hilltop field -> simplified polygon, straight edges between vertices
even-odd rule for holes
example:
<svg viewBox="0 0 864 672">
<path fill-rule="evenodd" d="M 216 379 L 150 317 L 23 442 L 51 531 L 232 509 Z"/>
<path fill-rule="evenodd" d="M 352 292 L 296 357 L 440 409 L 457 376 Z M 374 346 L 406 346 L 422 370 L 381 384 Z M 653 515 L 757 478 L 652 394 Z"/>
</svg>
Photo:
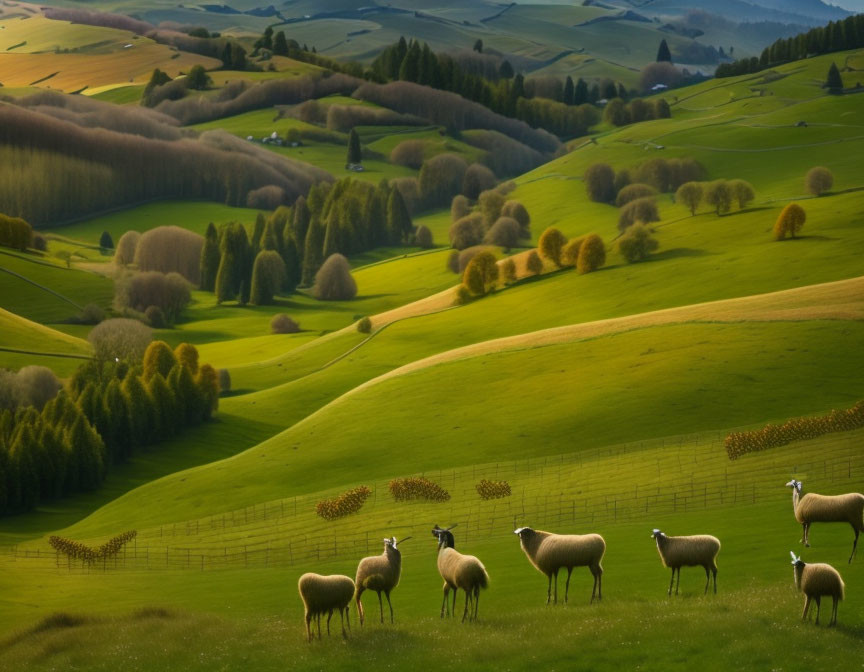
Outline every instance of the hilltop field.
<svg viewBox="0 0 864 672">
<path fill-rule="evenodd" d="M 153 337 L 172 346 L 194 343 L 202 361 L 231 374 L 212 419 L 140 450 L 110 469 L 102 487 L 38 505 L 33 511 L 0 519 L 0 666 L 11 669 L 346 669 L 433 664 L 443 669 L 704 670 L 742 669 L 844 669 L 864 640 L 864 558 L 846 564 L 854 536 L 848 525 L 815 523 L 806 549 L 784 483 L 800 478 L 807 493 L 860 492 L 864 483 L 864 429 L 837 431 L 729 459 L 726 435 L 852 407 L 864 398 L 864 266 L 864 92 L 864 50 L 812 57 L 754 74 L 701 83 L 663 93 L 672 116 L 618 127 L 603 121 L 513 177 L 506 194 L 530 212 L 530 234 L 513 247 L 489 246 L 500 264 L 512 257 L 517 278 L 480 297 L 459 301 L 461 276 L 449 269 L 451 212 L 443 206 L 415 209 L 412 223 L 431 232 L 432 246 L 390 242 L 347 254 L 358 293 L 350 300 L 320 301 L 309 288 L 277 293 L 272 305 L 241 305 L 197 288 L 175 325 L 154 327 Z M 30 363 L 48 366 L 66 382 L 93 352 L 81 313 L 90 305 L 111 312 L 116 268 L 101 239 L 173 225 L 204 236 L 209 227 L 236 222 L 252 237 L 263 209 L 194 194 L 39 223 L 47 250 L 0 252 L 0 367 L 16 370 Z M 703 166 L 706 180 L 746 180 L 755 196 L 721 214 L 704 203 L 693 213 L 669 192 L 657 193 L 658 220 L 648 223 L 658 247 L 641 263 L 628 263 L 620 248 L 619 207 L 589 199 L 584 176 L 598 162 L 633 174 L 653 159 L 693 159 Z M 152 134 L 219 133 L 213 148 L 254 147 L 255 157 L 287 157 L 293 170 L 344 178 L 347 132 L 302 117 L 295 105 L 263 104 L 226 116 L 166 124 Z M 305 572 L 354 574 L 358 559 L 378 553 L 387 537 L 405 538 L 402 582 L 391 595 L 397 622 L 380 625 L 374 592 L 364 595 L 368 621 L 361 630 L 352 606 L 350 636 L 343 641 L 337 617 L 332 637 L 306 645 L 296 581 Z M 544 606 L 546 581 L 527 561 L 512 530 L 523 525 L 565 533 L 601 533 L 607 541 L 602 603 L 589 604 L 589 571 L 574 571 L 568 605 Z M 473 129 L 415 122 L 355 127 L 364 155 L 361 185 L 419 177 L 423 169 L 393 162 L 391 152 L 407 139 L 420 141 L 425 159 L 453 153 L 469 164 L 490 160 Z M 435 566 L 434 525 L 453 526 L 458 550 L 480 557 L 491 576 L 474 624 L 438 619 L 442 585 Z M 92 97 L 131 111 L 155 62 L 141 58 L 139 73 L 116 56 L 130 38 L 113 29 L 82 26 L 73 46 L 101 73 L 99 58 L 115 59 L 130 81 L 57 73 L 56 89 L 103 88 Z M 683 569 L 680 596 L 667 597 L 669 570 L 662 566 L 650 531 L 657 527 L 670 534 L 713 534 L 720 539 L 718 594 L 703 595 L 702 568 Z M 800 623 L 803 598 L 793 586 L 789 550 L 812 562 L 829 562 L 841 572 L 848 588 L 836 629 Z M 607 254 L 603 268 L 583 274 L 545 258 L 535 273 L 528 261 L 549 226 L 571 240 L 597 233 Z M 89 565 L 64 557 L 48 544 L 52 534 L 96 546 L 129 529 L 138 534 L 116 558 Z M 11 49 L 21 22 L 53 22 L 34 16 L 6 18 L 0 59 L 55 58 L 50 28 L 28 33 L 26 48 Z M 422 475 L 448 491 L 446 501 L 394 501 L 390 481 Z M 360 485 L 370 490 L 360 511 L 335 521 L 316 515 L 316 504 Z M 329 51 L 355 54 L 390 29 L 334 17 L 359 37 Z M 807 212 L 799 236 L 776 242 L 771 229 L 790 202 Z M 519 17 L 524 5 L 487 22 L 529 41 L 545 29 Z M 408 112 L 337 91 L 319 97 L 320 108 L 365 105 L 380 115 Z M 807 192 L 805 176 L 815 165 L 830 168 L 835 183 L 820 197 Z M 846 94 L 830 95 L 822 85 L 832 62 L 839 66 Z M 509 495 L 486 501 L 477 487 L 484 480 L 508 483 Z M 3 85 L 26 88 L 56 64 L 42 64 Z M 300 324 L 296 333 L 271 333 L 271 318 L 284 312 Z M 608 13 L 599 7 L 567 7 L 570 23 Z M 301 145 L 263 145 L 260 138 L 309 133 Z M 440 20 L 480 21 L 456 2 Z M 141 37 L 128 54 L 169 48 Z M 560 16 L 551 5 L 540 10 L 545 22 Z M 260 17 L 238 15 L 237 32 Z M 164 7 L 164 19 L 193 10 Z M 634 63 L 653 58 L 633 50 Z"/>
</svg>

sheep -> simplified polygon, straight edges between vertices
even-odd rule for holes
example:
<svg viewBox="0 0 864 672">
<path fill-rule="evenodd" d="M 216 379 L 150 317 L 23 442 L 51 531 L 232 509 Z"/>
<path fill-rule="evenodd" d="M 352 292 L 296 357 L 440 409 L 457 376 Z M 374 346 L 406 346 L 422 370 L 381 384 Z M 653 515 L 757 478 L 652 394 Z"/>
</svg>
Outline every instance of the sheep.
<svg viewBox="0 0 864 672">
<path fill-rule="evenodd" d="M 488 588 L 489 576 L 482 562 L 474 556 L 464 555 L 455 550 L 455 538 L 451 531 L 456 525 L 444 529 L 435 524 L 432 533 L 438 540 L 438 546 L 437 567 L 444 582 L 443 589 L 443 600 L 441 610 L 441 618 L 445 617 L 445 607 L 448 617 L 451 613 L 448 601 L 449 591 L 453 589 L 453 605 L 452 612 L 455 616 L 456 597 L 458 590 L 462 589 L 465 593 L 465 606 L 462 619 L 463 624 L 468 616 L 470 620 L 476 621 L 478 617 L 480 590 Z M 469 615 L 469 606 L 473 601 L 473 612 Z"/>
<path fill-rule="evenodd" d="M 596 598 L 602 601 L 602 562 L 606 549 L 605 539 L 598 534 L 576 535 L 561 535 L 537 530 L 527 527 L 520 527 L 513 532 L 520 537 L 520 546 L 533 566 L 548 577 L 547 606 L 552 599 L 552 586 L 554 577 L 554 603 L 557 604 L 557 580 L 560 569 L 566 568 L 568 573 L 565 588 L 565 605 L 568 601 L 570 580 L 574 566 L 588 566 L 594 578 L 594 584 L 592 590 L 591 603 Z"/>
<path fill-rule="evenodd" d="M 817 607 L 816 622 L 818 626 L 822 596 L 831 596 L 833 601 L 832 610 L 832 616 L 828 627 L 836 625 L 838 606 L 839 602 L 844 599 L 845 585 L 838 571 L 828 564 L 818 563 L 809 564 L 804 562 L 791 551 L 795 584 L 798 590 L 805 594 L 805 603 L 802 615 L 802 620 L 807 620 L 811 601 L 815 599 Z"/>
<path fill-rule="evenodd" d="M 859 535 L 864 529 L 864 495 L 857 493 L 851 493 L 835 496 L 827 496 L 811 493 L 801 496 L 802 482 L 794 479 L 785 485 L 792 489 L 793 499 L 793 509 L 796 520 L 803 526 L 803 536 L 800 543 L 809 548 L 809 527 L 814 522 L 848 522 L 852 527 L 855 534 L 852 551 L 847 563 L 851 564 L 856 552 Z"/>
<path fill-rule="evenodd" d="M 327 625 L 327 634 L 330 635 L 330 622 L 334 610 L 338 610 L 342 621 L 342 635 L 346 637 L 345 625 L 347 620 L 350 630 L 349 606 L 355 590 L 355 585 L 351 578 L 343 575 L 336 575 L 324 576 L 314 573 L 304 573 L 298 581 L 298 590 L 305 607 L 305 623 L 307 640 L 312 641 L 311 619 L 317 617 L 318 638 L 321 639 L 321 616 L 324 612 L 328 612 Z"/>
<path fill-rule="evenodd" d="M 361 627 L 365 620 L 365 613 L 362 606 L 361 597 L 364 590 L 372 590 L 378 594 L 380 615 L 380 622 L 384 623 L 383 612 L 382 591 L 386 595 L 391 617 L 391 623 L 395 622 L 392 604 L 390 600 L 390 593 L 398 586 L 401 573 L 401 553 L 397 546 L 412 537 L 406 537 L 397 542 L 396 537 L 384 539 L 384 551 L 381 555 L 368 557 L 361 560 L 358 566 L 355 580 L 356 588 L 355 598 Z"/>
<path fill-rule="evenodd" d="M 716 559 L 721 547 L 720 541 L 716 537 L 709 535 L 677 536 L 669 537 L 658 529 L 653 529 L 652 536 L 656 541 L 657 548 L 664 566 L 672 570 L 672 574 L 668 594 L 672 594 L 672 584 L 675 579 L 676 569 L 678 573 L 678 580 L 675 586 L 675 592 L 677 596 L 680 583 L 680 570 L 682 566 L 702 566 L 706 573 L 706 584 L 704 594 L 707 594 L 710 582 L 710 574 L 713 573 L 714 593 L 717 593 L 717 574 L 718 570 Z"/>
</svg>

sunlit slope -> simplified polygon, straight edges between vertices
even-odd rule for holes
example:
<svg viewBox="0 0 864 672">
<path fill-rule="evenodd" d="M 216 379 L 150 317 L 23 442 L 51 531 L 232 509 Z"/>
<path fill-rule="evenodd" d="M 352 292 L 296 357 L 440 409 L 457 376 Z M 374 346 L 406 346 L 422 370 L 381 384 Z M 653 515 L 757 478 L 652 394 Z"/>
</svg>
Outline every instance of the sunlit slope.
<svg viewBox="0 0 864 672">
<path fill-rule="evenodd" d="M 448 362 L 393 377 L 346 394 L 269 441 L 230 460 L 172 476 L 133 492 L 92 516 L 102 526 L 177 520 L 376 476 L 445 468 L 493 460 L 563 453 L 625 441 L 760 422 L 852 404 L 861 394 L 858 354 L 844 346 L 864 336 L 864 324 L 859 320 L 707 323 L 650 327 L 613 335 L 535 347 L 527 346 Z"/>
</svg>

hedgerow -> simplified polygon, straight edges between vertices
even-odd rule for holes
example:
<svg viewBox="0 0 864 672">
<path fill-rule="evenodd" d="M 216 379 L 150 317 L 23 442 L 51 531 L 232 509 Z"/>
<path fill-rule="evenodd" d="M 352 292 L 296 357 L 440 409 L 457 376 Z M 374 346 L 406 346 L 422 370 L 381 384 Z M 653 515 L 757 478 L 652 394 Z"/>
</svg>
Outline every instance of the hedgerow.
<svg viewBox="0 0 864 672">
<path fill-rule="evenodd" d="M 440 486 L 424 477 L 408 477 L 406 478 L 398 478 L 391 480 L 388 487 L 395 500 L 400 501 L 421 500 L 439 502 L 444 502 L 450 500 L 450 494 Z"/>
<path fill-rule="evenodd" d="M 357 512 L 361 509 L 365 502 L 372 493 L 371 489 L 364 485 L 344 492 L 334 498 L 321 500 L 316 505 L 316 514 L 327 520 L 335 520 Z"/>
</svg>

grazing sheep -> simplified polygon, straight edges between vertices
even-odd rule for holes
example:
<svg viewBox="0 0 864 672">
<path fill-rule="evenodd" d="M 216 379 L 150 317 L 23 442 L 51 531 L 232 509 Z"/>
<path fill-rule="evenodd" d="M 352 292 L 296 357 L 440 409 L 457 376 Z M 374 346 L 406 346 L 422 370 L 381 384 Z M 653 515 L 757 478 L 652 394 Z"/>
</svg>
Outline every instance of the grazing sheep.
<svg viewBox="0 0 864 672">
<path fill-rule="evenodd" d="M 305 625 L 308 642 L 312 640 L 311 619 L 317 617 L 318 638 L 321 639 L 321 615 L 327 611 L 327 634 L 330 635 L 330 622 L 334 610 L 338 610 L 342 621 L 342 635 L 346 637 L 345 624 L 347 619 L 350 630 L 349 605 L 354 594 L 355 586 L 350 577 L 339 575 L 324 576 L 316 573 L 304 573 L 298 581 L 298 590 L 305 607 Z"/>
<path fill-rule="evenodd" d="M 577 535 L 562 535 L 521 527 L 513 532 L 519 536 L 521 547 L 534 567 L 548 577 L 547 605 L 552 598 L 552 586 L 554 577 L 554 603 L 557 604 L 557 580 L 560 569 L 566 568 L 568 573 L 565 588 L 565 605 L 568 600 L 570 579 L 574 567 L 587 566 L 595 579 L 592 590 L 591 603 L 596 598 L 602 601 L 602 562 L 606 549 L 605 540 L 599 534 Z"/>
<path fill-rule="evenodd" d="M 488 587 L 489 577 L 484 565 L 476 557 L 459 553 L 455 549 L 455 538 L 451 531 L 455 525 L 444 530 L 436 524 L 431 533 L 438 539 L 438 550 L 437 565 L 440 575 L 444 580 L 441 619 L 445 614 L 445 606 L 448 617 L 451 613 L 448 601 L 449 590 L 453 589 L 453 607 L 452 612 L 455 616 L 456 595 L 460 588 L 465 592 L 465 608 L 463 612 L 462 623 L 469 615 L 469 606 L 473 601 L 473 610 L 470 614 L 469 620 L 477 620 L 478 616 L 480 590 Z"/>
<path fill-rule="evenodd" d="M 794 572 L 794 578 L 797 589 L 805 594 L 805 603 L 802 615 L 802 620 L 807 620 L 811 601 L 815 600 L 817 607 L 816 622 L 818 626 L 821 604 L 821 596 L 831 596 L 833 601 L 831 620 L 828 627 L 836 625 L 838 606 L 839 602 L 844 599 L 844 593 L 845 585 L 839 573 L 831 565 L 820 563 L 809 564 L 804 562 L 790 550 Z"/>
<path fill-rule="evenodd" d="M 857 493 L 851 493 L 835 496 L 827 496 L 811 493 L 801 496 L 802 482 L 794 479 L 785 485 L 793 490 L 793 509 L 796 520 L 803 526 L 803 536 L 800 542 L 809 548 L 809 527 L 814 522 L 847 522 L 852 526 L 855 536 L 851 554 L 848 561 L 850 565 L 856 553 L 858 539 L 860 532 L 864 531 L 864 495 Z"/>
<path fill-rule="evenodd" d="M 721 547 L 720 541 L 715 537 L 708 535 L 678 536 L 669 537 L 658 529 L 654 529 L 652 533 L 664 566 L 673 570 L 668 593 L 671 597 L 672 584 L 675 579 L 676 569 L 678 573 L 678 581 L 675 586 L 675 592 L 677 596 L 680 583 L 680 570 L 682 566 L 701 566 L 705 569 L 706 577 L 705 595 L 707 594 L 710 581 L 710 574 L 713 573 L 714 593 L 717 593 L 717 566 L 716 559 Z"/>
<path fill-rule="evenodd" d="M 361 627 L 365 620 L 365 613 L 362 606 L 361 597 L 364 590 L 372 590 L 378 594 L 381 624 L 383 621 L 383 604 L 381 596 L 382 591 L 386 595 L 391 617 L 391 623 L 394 623 L 394 614 L 390 596 L 391 591 L 397 587 L 400 579 L 401 571 L 401 553 L 396 546 L 412 537 L 407 537 L 398 542 L 395 537 L 384 539 L 384 551 L 381 555 L 368 557 L 361 560 L 358 566 L 355 580 L 356 588 L 355 598 Z"/>
</svg>

